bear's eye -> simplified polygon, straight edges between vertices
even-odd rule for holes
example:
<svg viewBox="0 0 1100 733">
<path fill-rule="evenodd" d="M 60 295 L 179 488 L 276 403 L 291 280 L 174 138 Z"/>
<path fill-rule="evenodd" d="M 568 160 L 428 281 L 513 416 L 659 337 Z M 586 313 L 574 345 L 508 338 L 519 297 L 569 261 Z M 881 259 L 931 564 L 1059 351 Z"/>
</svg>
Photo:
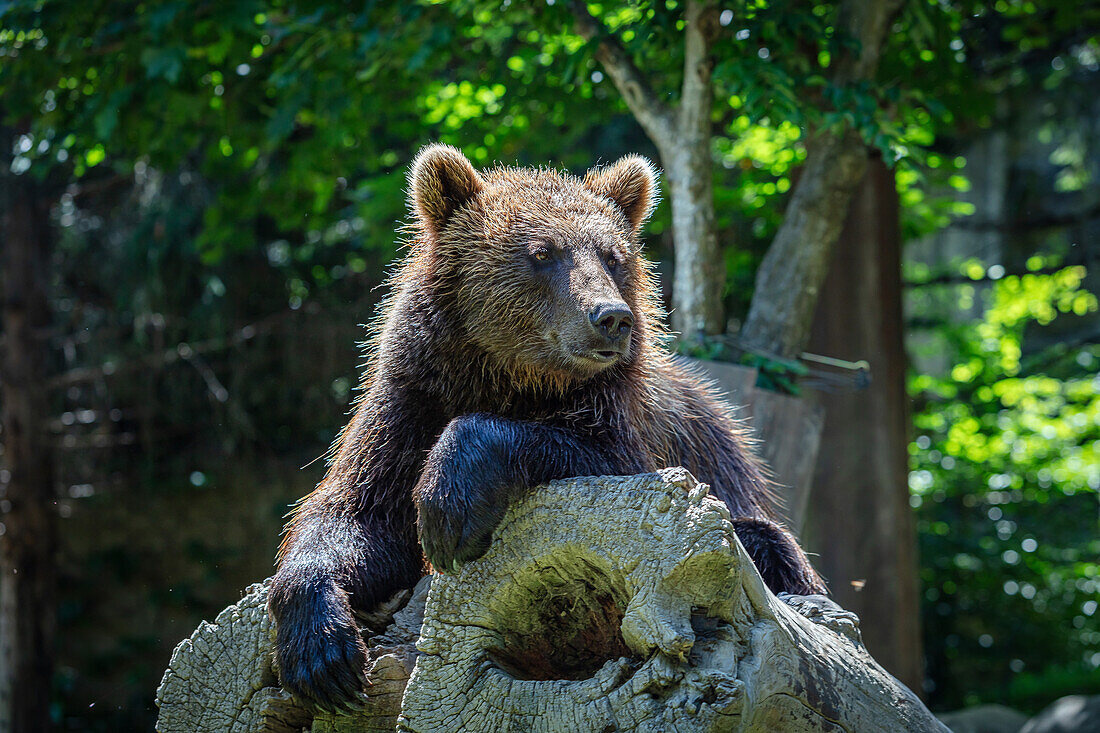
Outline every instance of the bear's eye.
<svg viewBox="0 0 1100 733">
<path fill-rule="evenodd" d="M 618 258 L 614 255 L 609 255 L 606 261 L 607 266 L 610 270 L 614 270 L 620 263 Z"/>
<path fill-rule="evenodd" d="M 531 256 L 534 260 L 541 263 L 545 263 L 551 261 L 551 254 L 548 249 L 541 247 L 532 251 Z"/>
</svg>

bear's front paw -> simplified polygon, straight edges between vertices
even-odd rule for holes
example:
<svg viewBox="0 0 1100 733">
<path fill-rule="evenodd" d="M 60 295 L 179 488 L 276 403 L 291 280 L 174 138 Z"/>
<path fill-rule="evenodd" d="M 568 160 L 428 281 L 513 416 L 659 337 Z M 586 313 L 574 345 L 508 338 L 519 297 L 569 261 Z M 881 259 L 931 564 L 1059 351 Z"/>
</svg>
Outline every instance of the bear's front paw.
<svg viewBox="0 0 1100 733">
<path fill-rule="evenodd" d="M 471 415 L 453 419 L 432 450 L 413 493 L 418 512 L 419 537 L 426 556 L 434 568 L 443 572 L 456 571 L 461 563 L 476 559 L 485 553 L 507 505 L 509 457 L 500 447 L 498 427 L 491 417 Z"/>
<path fill-rule="evenodd" d="M 501 516 L 488 501 L 467 501 L 462 498 L 450 497 L 454 501 L 418 501 L 419 519 L 418 523 L 420 540 L 426 557 L 435 569 L 444 572 L 457 571 L 461 564 L 481 557 L 487 550 L 491 542 L 493 531 L 500 522 Z"/>
<path fill-rule="evenodd" d="M 365 669 L 367 653 L 345 594 L 337 588 L 329 586 L 321 589 L 301 589 L 278 608 L 276 616 L 275 662 L 282 685 L 300 701 L 322 711 L 333 713 L 350 713 L 361 709 L 365 701 Z"/>
</svg>

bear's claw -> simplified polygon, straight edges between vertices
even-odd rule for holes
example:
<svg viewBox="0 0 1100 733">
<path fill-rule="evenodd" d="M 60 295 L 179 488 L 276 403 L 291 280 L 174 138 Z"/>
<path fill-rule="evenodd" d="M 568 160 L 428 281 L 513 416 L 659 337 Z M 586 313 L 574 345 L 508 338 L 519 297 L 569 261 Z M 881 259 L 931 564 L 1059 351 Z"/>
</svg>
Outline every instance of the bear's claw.
<svg viewBox="0 0 1100 733">
<path fill-rule="evenodd" d="M 844 609 L 831 599 L 821 594 L 800 595 L 785 593 L 779 593 L 776 597 L 805 617 L 818 624 L 830 629 L 858 645 L 863 645 L 860 629 L 860 621 L 857 615 Z"/>
<path fill-rule="evenodd" d="M 277 652 L 282 685 L 299 700 L 321 710 L 332 713 L 353 712 L 361 709 L 365 701 L 363 690 L 365 676 L 362 671 L 366 661 L 366 655 L 356 630 L 354 640 L 343 638 L 332 639 L 327 635 L 313 635 L 308 638 L 299 640 L 297 653 L 288 656 L 283 649 Z"/>
<path fill-rule="evenodd" d="M 468 513 L 466 517 L 446 516 L 437 508 L 421 506 L 421 542 L 425 555 L 434 568 L 442 572 L 458 572 L 463 564 L 480 558 L 487 550 L 491 541 L 493 531 L 499 522 L 499 517 L 493 516 L 486 519 L 484 514 L 479 514 L 481 521 L 473 520 Z"/>
</svg>

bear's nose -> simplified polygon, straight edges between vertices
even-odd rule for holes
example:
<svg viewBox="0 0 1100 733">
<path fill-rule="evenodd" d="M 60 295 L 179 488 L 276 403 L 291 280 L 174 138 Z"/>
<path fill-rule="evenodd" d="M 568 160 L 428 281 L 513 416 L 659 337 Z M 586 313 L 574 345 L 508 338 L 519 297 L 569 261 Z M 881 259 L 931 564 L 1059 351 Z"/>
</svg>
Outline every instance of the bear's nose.
<svg viewBox="0 0 1100 733">
<path fill-rule="evenodd" d="M 627 334 L 633 325 L 633 313 L 624 302 L 608 302 L 598 304 L 590 314 L 590 320 L 597 332 L 610 340 L 618 340 Z"/>
</svg>

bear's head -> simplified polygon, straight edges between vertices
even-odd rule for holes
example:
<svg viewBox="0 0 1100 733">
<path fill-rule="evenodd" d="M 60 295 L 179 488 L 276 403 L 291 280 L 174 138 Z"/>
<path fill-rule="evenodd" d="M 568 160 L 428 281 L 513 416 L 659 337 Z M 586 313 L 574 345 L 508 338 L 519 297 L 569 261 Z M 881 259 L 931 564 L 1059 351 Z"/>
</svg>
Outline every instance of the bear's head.
<svg viewBox="0 0 1100 733">
<path fill-rule="evenodd" d="M 583 180 L 554 170 L 499 167 L 479 173 L 456 147 L 432 144 L 421 151 L 410 170 L 410 206 L 419 233 L 416 241 L 468 337 L 496 362 L 521 378 L 587 379 L 609 369 L 628 365 L 659 328 L 659 308 L 651 268 L 640 252 L 639 233 L 657 202 L 657 172 L 647 159 L 634 155 L 589 172 Z"/>
</svg>

